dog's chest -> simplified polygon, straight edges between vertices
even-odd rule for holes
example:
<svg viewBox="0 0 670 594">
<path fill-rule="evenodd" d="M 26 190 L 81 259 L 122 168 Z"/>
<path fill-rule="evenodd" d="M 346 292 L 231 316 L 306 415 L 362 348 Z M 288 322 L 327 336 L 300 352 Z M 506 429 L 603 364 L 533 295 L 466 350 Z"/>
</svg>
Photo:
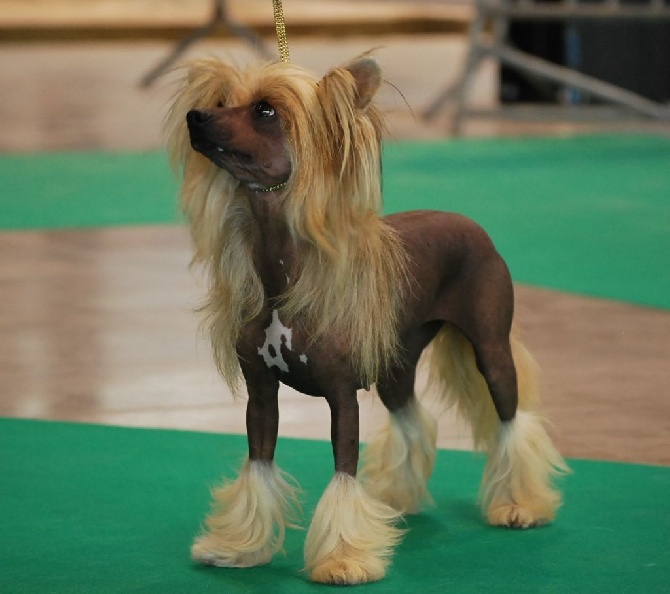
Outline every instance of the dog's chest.
<svg viewBox="0 0 670 594">
<path fill-rule="evenodd" d="M 327 338 L 315 342 L 301 330 L 299 324 L 294 325 L 282 319 L 281 311 L 273 308 L 244 329 L 238 344 L 240 359 L 248 386 L 275 378 L 302 393 L 314 396 L 325 396 L 336 381 L 353 381 L 353 373 L 340 340 Z"/>
<path fill-rule="evenodd" d="M 335 333 L 321 336 L 316 341 L 302 319 L 290 320 L 276 304 L 281 303 L 296 279 L 300 266 L 296 262 L 292 242 L 272 227 L 265 227 L 261 235 L 263 240 L 259 245 L 255 264 L 265 291 L 267 307 L 260 316 L 243 329 L 238 341 L 238 349 L 247 384 L 266 381 L 271 378 L 275 378 L 299 391 L 309 395 L 322 396 L 330 390 L 334 381 L 342 379 L 351 382 L 355 381 L 345 341 Z"/>
<path fill-rule="evenodd" d="M 261 324 L 263 331 L 263 343 L 258 346 L 254 345 L 257 355 L 261 357 L 267 369 L 275 369 L 282 373 L 305 374 L 309 360 L 306 351 L 305 341 L 299 330 L 287 326 L 281 318 L 278 309 L 272 309 L 269 315 L 264 315 Z M 270 299 L 276 300 L 288 288 L 290 281 L 283 259 L 279 259 L 278 264 L 265 269 L 263 276 L 266 293 Z M 260 340 L 260 333 L 251 339 L 257 342 Z"/>
<path fill-rule="evenodd" d="M 278 309 L 273 309 L 271 316 L 271 320 L 264 330 L 265 335 L 265 339 L 261 347 L 257 347 L 257 353 L 263 360 L 268 369 L 276 368 L 281 372 L 286 373 L 290 373 L 289 361 L 292 361 L 296 367 L 294 359 L 296 355 L 299 363 L 298 369 L 293 372 L 307 371 L 301 367 L 303 366 L 307 367 L 309 360 L 305 352 L 300 353 L 294 350 L 293 339 L 293 330 L 283 324 L 279 316 Z"/>
</svg>

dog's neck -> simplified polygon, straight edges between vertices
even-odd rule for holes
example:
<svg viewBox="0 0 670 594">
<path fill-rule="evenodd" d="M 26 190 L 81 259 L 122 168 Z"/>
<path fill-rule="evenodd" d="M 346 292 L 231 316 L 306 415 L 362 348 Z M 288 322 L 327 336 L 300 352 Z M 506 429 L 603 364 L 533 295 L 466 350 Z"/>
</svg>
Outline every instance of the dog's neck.
<svg viewBox="0 0 670 594">
<path fill-rule="evenodd" d="M 291 273 L 294 268 L 296 253 L 295 244 L 286 223 L 284 211 L 278 190 L 256 191 L 247 188 L 246 192 L 253 215 L 258 226 L 258 233 L 255 241 L 254 262 L 269 298 L 276 298 L 285 292 L 290 282 Z"/>
</svg>

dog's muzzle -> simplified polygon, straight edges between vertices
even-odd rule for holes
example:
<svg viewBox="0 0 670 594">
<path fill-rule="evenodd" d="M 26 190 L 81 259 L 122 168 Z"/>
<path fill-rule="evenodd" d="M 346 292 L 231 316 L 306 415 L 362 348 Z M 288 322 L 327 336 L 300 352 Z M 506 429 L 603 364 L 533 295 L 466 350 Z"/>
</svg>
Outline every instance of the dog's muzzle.
<svg viewBox="0 0 670 594">
<path fill-rule="evenodd" d="M 207 157 L 219 166 L 225 167 L 224 161 L 231 159 L 240 164 L 249 164 L 252 160 L 251 154 L 228 147 L 226 140 L 222 138 L 217 138 L 220 134 L 215 122 L 214 115 L 211 111 L 203 110 L 190 110 L 186 116 L 186 120 L 193 149 Z"/>
</svg>

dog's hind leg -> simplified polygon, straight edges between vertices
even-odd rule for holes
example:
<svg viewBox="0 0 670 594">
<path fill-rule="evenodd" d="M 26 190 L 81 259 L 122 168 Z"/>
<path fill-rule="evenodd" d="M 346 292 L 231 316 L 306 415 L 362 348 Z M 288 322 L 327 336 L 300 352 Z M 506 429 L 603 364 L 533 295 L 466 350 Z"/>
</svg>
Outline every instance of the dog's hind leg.
<svg viewBox="0 0 670 594">
<path fill-rule="evenodd" d="M 396 510 L 367 493 L 356 476 L 358 458 L 359 432 L 358 406 L 355 389 L 327 398 L 332 413 L 332 437 L 335 462 L 335 474 L 318 503 L 305 541 L 305 569 L 312 581 L 333 584 L 349 585 L 376 581 L 383 578 L 391 555 L 402 534 L 395 524 L 400 515 Z"/>
<path fill-rule="evenodd" d="M 389 411 L 388 423 L 376 434 L 363 451 L 363 463 L 362 475 L 365 486 L 369 493 L 403 513 L 418 513 L 423 502 L 430 502 L 427 484 L 432 472 L 436 455 L 437 422 L 430 412 L 425 409 L 417 399 L 414 391 L 416 367 L 398 369 L 382 382 L 378 383 L 377 390 L 381 399 Z"/>
<path fill-rule="evenodd" d="M 247 424 L 249 444 L 249 457 L 236 479 L 214 490 L 211 513 L 206 520 L 204 531 L 195 541 L 192 547 L 192 558 L 199 563 L 224 567 L 249 567 L 268 563 L 276 552 L 281 551 L 286 528 L 292 525 L 294 504 L 297 500 L 296 490 L 291 481 L 273 462 L 278 426 L 277 379 L 267 378 L 266 382 L 260 381 L 248 382 L 249 398 L 247 409 Z"/>
<path fill-rule="evenodd" d="M 444 391 L 465 418 L 471 422 L 475 447 L 486 451 L 488 456 L 481 487 L 482 506 L 487 521 L 492 524 L 513 527 L 528 527 L 545 523 L 552 520 L 561 500 L 560 494 L 552 485 L 553 476 L 566 469 L 564 461 L 554 447 L 537 412 L 538 401 L 536 367 L 525 348 L 514 339 L 489 337 L 485 340 L 480 337 L 472 344 L 457 327 L 447 324 L 432 343 L 431 371 L 442 382 Z"/>
<path fill-rule="evenodd" d="M 539 399 L 535 363 L 523 345 L 512 337 L 510 347 L 505 354 L 477 352 L 477 358 L 479 367 L 486 380 L 495 402 L 518 387 L 519 399 L 519 408 L 511 418 L 504 418 L 497 406 L 501 421 L 488 449 L 488 457 L 482 481 L 482 505 L 489 524 L 525 528 L 546 523 L 552 520 L 561 502 L 561 495 L 552 485 L 553 476 L 568 469 L 553 444 L 537 411 Z M 510 369 L 516 369 L 517 381 L 512 384 L 513 375 Z M 506 379 L 499 383 L 501 374 Z"/>
</svg>

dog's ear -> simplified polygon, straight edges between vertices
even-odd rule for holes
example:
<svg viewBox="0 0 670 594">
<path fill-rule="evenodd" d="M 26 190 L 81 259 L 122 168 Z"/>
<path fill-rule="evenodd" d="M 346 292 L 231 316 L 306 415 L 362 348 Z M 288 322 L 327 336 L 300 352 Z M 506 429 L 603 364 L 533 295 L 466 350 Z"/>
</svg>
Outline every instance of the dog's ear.
<svg viewBox="0 0 670 594">
<path fill-rule="evenodd" d="M 350 108 L 365 110 L 370 104 L 381 83 L 381 70 L 376 60 L 368 55 L 364 55 L 343 66 L 331 70 L 319 83 L 319 93 L 325 106 L 329 106 L 336 102 L 340 108 L 347 103 Z"/>
<path fill-rule="evenodd" d="M 373 58 L 369 56 L 362 56 L 345 66 L 345 69 L 349 71 L 353 77 L 355 82 L 357 92 L 356 105 L 359 109 L 365 109 L 369 104 L 378 90 L 381 84 L 381 69 L 377 61 Z"/>
</svg>

